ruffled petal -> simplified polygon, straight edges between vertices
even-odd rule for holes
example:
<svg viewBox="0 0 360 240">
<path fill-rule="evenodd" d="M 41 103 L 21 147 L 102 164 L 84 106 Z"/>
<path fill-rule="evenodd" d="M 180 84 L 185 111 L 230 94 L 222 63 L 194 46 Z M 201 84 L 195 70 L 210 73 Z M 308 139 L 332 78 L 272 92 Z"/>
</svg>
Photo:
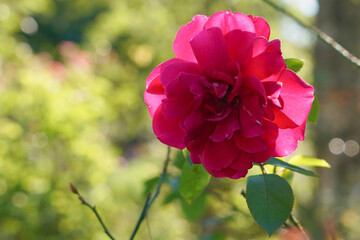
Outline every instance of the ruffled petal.
<svg viewBox="0 0 360 240">
<path fill-rule="evenodd" d="M 178 32 L 173 44 L 173 49 L 176 57 L 190 62 L 196 62 L 196 59 L 190 45 L 190 41 L 200 32 L 202 31 L 205 24 L 208 19 L 209 18 L 203 15 L 196 15 L 191 22 L 184 26 L 182 26 Z"/>
<path fill-rule="evenodd" d="M 162 100 L 162 111 L 165 118 L 169 120 L 174 119 L 179 117 L 183 117 L 188 114 L 192 109 L 194 102 L 194 95 L 191 93 L 190 86 L 196 82 L 200 83 L 206 79 L 202 76 L 185 73 L 180 73 L 177 79 L 169 83 L 166 87 L 165 91 L 167 98 Z"/>
<path fill-rule="evenodd" d="M 220 178 L 226 177 L 230 177 L 236 174 L 237 172 L 238 171 L 229 167 L 227 167 L 227 168 L 219 170 L 217 170 L 207 169 L 207 170 L 212 176 Z"/>
<path fill-rule="evenodd" d="M 284 71 L 279 80 L 283 84 L 282 86 L 280 94 L 284 102 L 284 106 L 282 112 L 287 116 L 295 123 L 299 125 L 303 124 L 306 120 L 309 113 L 311 109 L 312 103 L 314 99 L 314 90 L 312 86 L 308 84 L 299 77 L 292 71 L 288 69 Z"/>
<path fill-rule="evenodd" d="M 252 163 L 253 159 L 252 158 L 252 154 L 248 154 L 250 153 L 244 151 L 240 151 L 240 153 L 238 157 L 237 157 L 235 161 L 234 160 L 230 166 L 230 167 L 237 170 L 241 170 L 246 171 L 251 168 L 252 168 Z"/>
<path fill-rule="evenodd" d="M 253 47 L 252 56 L 253 58 L 267 51 L 268 47 L 269 47 L 269 43 L 267 39 L 263 37 L 255 37 L 253 43 Z"/>
<path fill-rule="evenodd" d="M 171 59 L 162 63 L 156 67 L 155 67 L 146 80 L 146 88 L 155 80 L 160 77 L 160 75 L 163 69 L 170 64 L 177 62 L 183 62 L 182 60 L 177 58 L 172 58 L 174 59 Z"/>
<path fill-rule="evenodd" d="M 219 170 L 223 169 L 228 166 L 235 160 L 239 153 L 239 151 L 235 144 L 230 140 L 231 141 L 225 141 L 216 143 L 212 141 L 209 141 L 204 149 L 202 156 L 202 163 L 206 169 Z"/>
<path fill-rule="evenodd" d="M 263 137 L 259 136 L 251 138 L 246 138 L 242 133 L 241 135 L 241 131 L 237 131 L 234 135 L 234 141 L 239 149 L 243 150 L 249 153 L 254 153 L 264 151 L 267 147 L 265 141 L 261 138 Z"/>
<path fill-rule="evenodd" d="M 174 58 L 167 61 L 157 66 L 150 74 L 146 80 L 146 89 L 144 93 L 144 100 L 148 107 L 149 112 L 152 119 L 161 102 L 165 97 L 163 87 L 160 81 L 160 75 L 163 69 L 167 66 L 173 63 L 179 62 L 183 61 L 182 60 Z"/>
<path fill-rule="evenodd" d="M 184 139 L 185 135 L 183 130 L 179 127 L 179 119 L 168 120 L 163 117 L 162 110 L 160 105 L 156 111 L 153 118 L 153 129 L 155 134 L 161 142 L 167 145 L 177 148 L 182 149 L 185 147 L 184 143 Z"/>
<path fill-rule="evenodd" d="M 205 120 L 207 115 L 204 111 L 198 110 L 200 111 L 193 111 L 183 120 L 182 127 L 186 133 L 185 137 L 184 142 L 187 148 L 191 152 L 201 154 L 204 148 L 209 140 L 209 137 L 215 127 L 215 122 L 210 122 Z"/>
<path fill-rule="evenodd" d="M 199 64 L 194 63 L 181 61 L 182 62 L 177 61 L 179 62 L 171 63 L 164 67 L 161 73 L 160 78 L 161 84 L 162 84 L 164 88 L 166 88 L 168 84 L 177 79 L 180 73 L 186 73 L 190 74 L 199 75 L 201 74 L 201 71 L 198 65 Z"/>
<path fill-rule="evenodd" d="M 260 122 L 254 118 L 254 116 L 247 110 L 243 107 L 241 107 L 240 110 L 240 114 L 241 130 L 244 135 L 245 136 L 250 138 L 253 137 L 262 135 L 264 131 L 263 131 L 262 127 L 261 122 Z"/>
<path fill-rule="evenodd" d="M 225 119 L 217 123 L 216 127 L 214 131 L 210 136 L 210 139 L 215 142 L 220 142 L 222 141 L 231 139 L 235 131 L 240 129 L 240 125 L 239 118 L 237 111 L 233 110 L 231 114 Z"/>
<path fill-rule="evenodd" d="M 273 154 L 273 157 L 280 157 L 287 156 L 293 153 L 297 147 L 298 145 L 298 141 L 303 141 L 304 139 L 304 135 L 306 123 L 305 121 L 301 126 L 294 128 L 279 129 L 279 134 L 277 139 L 276 140 L 276 146 L 275 150 Z"/>
<path fill-rule="evenodd" d="M 255 27 L 253 21 L 246 15 L 237 12 L 233 14 L 229 11 L 225 12 L 224 11 L 222 12 L 218 12 L 214 14 L 209 18 L 204 27 L 205 29 L 215 27 L 221 28 L 222 31 L 224 35 L 229 32 L 235 30 L 239 30 L 247 32 L 255 33 Z"/>
<path fill-rule="evenodd" d="M 265 53 L 258 55 L 249 62 L 244 70 L 245 74 L 245 76 L 249 76 L 250 75 L 255 76 L 260 79 L 264 79 L 268 77 L 274 72 L 275 68 L 274 66 L 275 58 L 272 54 L 268 53 L 265 52 Z"/>
<path fill-rule="evenodd" d="M 238 59 L 243 61 L 250 60 L 251 54 L 251 50 L 250 46 L 254 40 L 255 34 L 250 32 L 246 32 L 239 30 L 235 30 L 228 32 L 224 37 L 228 51 L 232 60 Z"/>
<path fill-rule="evenodd" d="M 210 28 L 200 32 L 198 35 L 196 35 L 190 43 L 197 60 L 200 66 L 204 69 L 208 69 L 217 70 L 221 71 L 224 70 L 230 61 L 230 57 L 228 53 L 223 35 L 219 28 Z"/>
<path fill-rule="evenodd" d="M 264 18 L 260 17 L 252 17 L 250 14 L 249 18 L 250 17 L 254 24 L 256 33 L 256 36 L 262 36 L 266 38 L 268 41 L 270 34 L 270 27 L 266 20 Z"/>
</svg>

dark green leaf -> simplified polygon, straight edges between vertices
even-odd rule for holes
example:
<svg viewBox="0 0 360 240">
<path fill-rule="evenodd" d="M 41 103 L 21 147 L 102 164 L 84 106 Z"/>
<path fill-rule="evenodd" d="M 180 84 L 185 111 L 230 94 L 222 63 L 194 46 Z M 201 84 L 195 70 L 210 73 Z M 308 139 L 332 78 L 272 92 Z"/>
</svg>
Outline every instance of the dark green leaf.
<svg viewBox="0 0 360 240">
<path fill-rule="evenodd" d="M 180 180 L 178 189 L 181 196 L 189 203 L 190 203 L 200 195 L 208 184 L 210 177 L 209 173 L 207 172 L 201 164 L 194 164 L 190 167 L 187 163 L 184 163 L 182 171 L 182 175 L 180 176 Z"/>
<path fill-rule="evenodd" d="M 318 177 L 315 173 L 309 170 L 293 165 L 281 160 L 277 158 L 270 158 L 269 160 L 265 162 L 265 164 L 269 164 L 274 166 L 281 167 L 292 170 L 299 173 L 309 176 Z"/>
<path fill-rule="evenodd" d="M 183 154 L 184 157 L 186 161 L 189 165 L 190 166 L 194 165 L 193 164 L 190 157 L 190 153 L 186 148 L 182 150 Z"/>
<path fill-rule="evenodd" d="M 258 224 L 270 235 L 282 225 L 290 215 L 294 202 L 294 196 L 291 187 L 287 181 L 275 174 L 267 174 L 263 175 L 258 175 L 250 176 L 247 181 L 246 196 L 247 205 L 252 215 Z"/>
<path fill-rule="evenodd" d="M 285 62 L 287 66 L 287 68 L 295 72 L 297 72 L 303 67 L 304 63 L 304 61 L 300 59 L 292 58 L 291 58 L 284 59 Z"/>
<path fill-rule="evenodd" d="M 331 167 L 327 161 L 323 159 L 320 159 L 312 157 L 301 155 L 297 155 L 295 156 L 289 160 L 289 163 L 296 165 L 311 166 L 317 167 L 321 167 L 330 168 Z"/>
<path fill-rule="evenodd" d="M 184 200 L 180 198 L 181 202 L 181 205 L 183 212 L 187 219 L 191 221 L 195 221 L 202 217 L 205 211 L 206 205 L 206 194 L 204 193 L 202 194 L 190 204 L 189 204 Z"/>
<path fill-rule="evenodd" d="M 312 107 L 307 119 L 308 119 L 308 121 L 315 123 L 317 120 L 319 112 L 319 103 L 316 97 L 315 98 L 313 102 Z"/>
</svg>

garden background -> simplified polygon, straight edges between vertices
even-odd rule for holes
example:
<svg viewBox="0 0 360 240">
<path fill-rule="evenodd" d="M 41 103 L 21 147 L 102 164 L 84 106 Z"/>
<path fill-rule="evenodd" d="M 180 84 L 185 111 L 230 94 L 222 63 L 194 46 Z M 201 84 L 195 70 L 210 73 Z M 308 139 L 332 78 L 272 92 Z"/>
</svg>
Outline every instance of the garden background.
<svg viewBox="0 0 360 240">
<path fill-rule="evenodd" d="M 91 0 L 0 0 L 0 239 L 11 240 L 107 239 L 93 213 L 84 207 L 68 189 L 71 181 L 89 202 L 96 205 L 106 224 L 117 239 L 128 239 L 139 216 L 147 194 L 161 172 L 167 148 L 156 140 L 151 128 L 151 120 L 143 99 L 146 78 L 153 68 L 165 60 L 173 57 L 172 42 L 179 28 L 197 14 L 210 15 L 218 11 L 229 10 L 265 17 L 272 28 L 271 39 L 281 39 L 284 58 L 304 58 L 305 64 L 299 75 L 314 86 L 320 108 L 318 122 L 308 124 L 306 141 L 301 143 L 297 152 L 326 159 L 333 168 L 319 170 L 320 179 L 310 178 L 295 175 L 293 183 L 296 201 L 296 214 L 314 239 L 357 239 L 360 234 L 360 169 L 359 156 L 360 128 L 360 71 L 330 47 L 316 39 L 315 35 L 260 0 L 197 0 Z M 245 188 L 246 180 L 212 179 L 204 194 L 190 206 L 172 193 L 180 171 L 173 163 L 169 169 L 170 176 L 159 197 L 150 210 L 146 221 L 141 227 L 136 239 L 195 239 L 210 240 L 233 239 L 267 239 L 265 232 L 254 222 L 240 193 Z M 280 3 L 305 22 L 316 25 L 356 55 L 360 56 L 360 0 L 281 0 Z M 281 239 L 281 231 L 269 239 Z M 176 150 L 172 150 L 172 159 L 176 154 Z"/>
</svg>

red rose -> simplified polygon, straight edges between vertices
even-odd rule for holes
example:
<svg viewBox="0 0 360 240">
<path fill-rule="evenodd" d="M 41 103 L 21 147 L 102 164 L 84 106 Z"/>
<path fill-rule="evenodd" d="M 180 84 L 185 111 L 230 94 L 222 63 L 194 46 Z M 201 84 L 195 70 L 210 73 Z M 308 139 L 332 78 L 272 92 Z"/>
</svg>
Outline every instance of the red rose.
<svg viewBox="0 0 360 240">
<path fill-rule="evenodd" d="M 298 140 L 303 140 L 306 120 L 314 98 L 313 87 L 307 84 L 292 71 L 287 69 L 281 53 L 279 40 L 269 41 L 270 29 L 268 23 L 261 17 L 247 16 L 241 13 L 219 12 L 209 17 L 198 15 L 191 21 L 180 29 L 174 41 L 173 48 L 176 57 L 157 66 L 147 78 L 144 98 L 153 121 L 153 130 L 160 141 L 170 146 L 181 149 L 186 148 L 191 152 L 191 159 L 194 164 L 202 164 L 209 173 L 216 177 L 227 177 L 235 179 L 245 176 L 253 163 L 263 163 L 271 157 L 277 157 L 289 155 L 296 149 Z"/>
</svg>

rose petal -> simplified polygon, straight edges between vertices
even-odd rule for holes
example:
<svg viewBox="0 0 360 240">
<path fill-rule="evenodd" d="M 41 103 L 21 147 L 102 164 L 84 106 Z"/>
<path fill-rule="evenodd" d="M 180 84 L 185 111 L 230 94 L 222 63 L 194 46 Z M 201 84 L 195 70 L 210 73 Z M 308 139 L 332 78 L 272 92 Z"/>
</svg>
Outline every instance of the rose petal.
<svg viewBox="0 0 360 240">
<path fill-rule="evenodd" d="M 288 69 L 284 71 L 279 80 L 283 84 L 281 90 L 280 96 L 281 96 L 284 102 L 284 106 L 282 112 L 289 117 L 292 121 L 298 125 L 303 124 L 306 120 L 309 113 L 311 109 L 312 103 L 314 99 L 314 90 L 312 86 L 308 84 L 299 77 L 292 71 Z"/>
<path fill-rule="evenodd" d="M 161 142 L 167 145 L 177 148 L 182 149 L 186 146 L 184 144 L 184 139 L 185 135 L 183 130 L 179 127 L 179 119 L 168 120 L 163 117 L 162 110 L 160 105 L 156 111 L 153 118 L 153 130 L 155 134 Z"/>
<path fill-rule="evenodd" d="M 195 164 L 201 164 L 200 155 L 192 152 L 190 152 L 190 158 L 192 163 Z"/>
<path fill-rule="evenodd" d="M 196 59 L 190 45 L 190 42 L 193 38 L 195 36 L 200 32 L 202 31 L 205 24 L 208 19 L 208 17 L 201 15 L 196 15 L 191 22 L 190 22 L 186 25 L 181 27 L 177 34 L 173 44 L 173 49 L 176 57 L 190 62 L 196 62 Z"/>
<path fill-rule="evenodd" d="M 255 37 L 253 41 L 253 47 L 252 56 L 253 58 L 267 51 L 268 47 L 269 47 L 269 43 L 267 39 L 263 37 Z"/>
<path fill-rule="evenodd" d="M 210 135 L 210 139 L 215 142 L 220 142 L 222 141 L 231 139 L 235 131 L 240 129 L 240 125 L 239 118 L 237 111 L 233 110 L 231 114 L 225 119 L 217 123 L 216 127 L 212 134 Z"/>
<path fill-rule="evenodd" d="M 156 67 L 155 67 L 146 80 L 146 87 L 147 89 L 150 84 L 150 83 L 159 77 L 160 77 L 160 74 L 164 68 L 170 64 L 177 62 L 184 62 L 180 59 L 174 58 L 172 59 L 171 59 L 162 63 Z"/>
<path fill-rule="evenodd" d="M 234 141 L 239 149 L 243 150 L 249 153 L 254 153 L 264 151 L 267 147 L 264 140 L 263 140 L 261 136 L 250 138 L 245 137 L 240 131 L 237 131 L 234 135 Z"/>
<path fill-rule="evenodd" d="M 273 64 L 274 68 L 272 74 L 268 77 L 264 79 L 262 79 L 262 82 L 269 82 L 267 81 L 277 82 L 279 78 L 283 72 L 286 68 L 286 65 L 284 59 L 283 59 L 280 47 L 280 41 L 277 39 L 270 42 L 267 50 L 268 53 L 273 55 L 275 58 Z"/>
<path fill-rule="evenodd" d="M 237 170 L 247 170 L 251 168 L 252 167 L 252 163 L 253 159 L 252 158 L 252 154 L 248 154 L 250 153 L 244 151 L 240 151 L 240 153 L 238 157 L 237 157 L 235 161 L 234 160 L 230 166 L 230 167 Z"/>
<path fill-rule="evenodd" d="M 259 136 L 263 134 L 264 132 L 263 128 L 262 127 L 262 123 L 254 117 L 252 113 L 247 109 L 243 106 L 241 106 L 240 109 L 240 117 L 241 129 L 242 133 L 244 136 L 249 138 Z"/>
<path fill-rule="evenodd" d="M 208 141 L 208 142 L 203 151 L 202 158 L 202 163 L 206 169 L 219 170 L 223 169 L 231 164 L 239 154 L 239 151 L 235 144 L 231 140 L 229 141 L 225 141 L 216 143 L 212 141 Z"/>
<path fill-rule="evenodd" d="M 219 28 L 210 28 L 200 32 L 198 35 L 196 35 L 190 43 L 197 60 L 200 66 L 204 69 L 210 69 L 217 70 L 221 71 L 225 69 L 226 65 L 229 63 L 230 59 L 225 43 L 225 41 L 221 31 Z"/>
<path fill-rule="evenodd" d="M 157 66 L 150 74 L 146 80 L 146 89 L 144 93 L 144 100 L 148 107 L 148 109 L 151 117 L 152 119 L 161 102 L 165 97 L 163 88 L 160 81 L 160 74 L 164 68 L 170 64 L 177 62 L 181 62 L 182 60 L 174 58 L 167 61 Z"/>
<path fill-rule="evenodd" d="M 229 32 L 235 30 L 239 30 L 247 32 L 255 33 L 255 29 L 253 21 L 247 16 L 241 13 L 235 12 L 237 13 L 232 14 L 230 10 L 226 12 L 218 12 L 214 14 L 209 18 L 204 27 L 205 29 L 215 27 L 221 28 L 222 31 L 224 35 Z"/>
<path fill-rule="evenodd" d="M 250 14 L 249 18 L 250 17 L 254 24 L 256 33 L 256 36 L 262 36 L 266 38 L 268 41 L 270 34 L 270 27 L 266 20 L 264 18 L 260 17 L 252 17 Z"/>
<path fill-rule="evenodd" d="M 237 173 L 237 170 L 233 169 L 229 167 L 227 167 L 227 168 L 219 170 L 217 170 L 207 169 L 207 170 L 212 176 L 220 178 L 233 176 L 234 175 Z"/>
<path fill-rule="evenodd" d="M 238 179 L 246 176 L 248 172 L 248 170 L 237 170 L 235 174 L 232 175 L 228 178 L 234 179 Z"/>
<path fill-rule="evenodd" d="M 209 140 L 209 137 L 215 127 L 215 123 L 206 121 L 207 114 L 203 111 L 194 111 L 189 114 L 185 119 L 182 124 L 186 134 L 184 142 L 188 150 L 192 152 L 200 154 L 203 150 Z"/>
<path fill-rule="evenodd" d="M 198 65 L 199 64 L 188 62 L 176 62 L 174 63 L 168 64 L 168 65 L 164 67 L 161 73 L 160 78 L 161 84 L 162 84 L 164 88 L 171 82 L 176 80 L 180 74 L 181 73 L 186 73 L 190 74 L 199 75 L 201 74 L 201 71 Z"/>
<path fill-rule="evenodd" d="M 251 54 L 250 47 L 254 40 L 255 33 L 246 32 L 239 30 L 234 30 L 229 32 L 228 32 L 224 37 L 228 51 L 232 60 L 238 59 L 242 60 L 248 56 L 248 60 L 250 60 Z"/>
<path fill-rule="evenodd" d="M 250 61 L 247 65 L 244 71 L 245 71 L 245 76 L 249 76 L 250 75 L 255 76 L 260 79 L 264 79 L 268 77 L 274 72 L 275 68 L 274 66 L 275 58 L 272 54 L 268 53 L 264 53 L 257 56 Z"/>
<path fill-rule="evenodd" d="M 303 141 L 304 139 L 304 135 L 306 123 L 305 121 L 301 126 L 294 128 L 279 129 L 279 134 L 277 139 L 276 140 L 276 146 L 275 150 L 273 154 L 274 157 L 280 157 L 287 156 L 293 153 L 297 147 L 298 145 L 298 140 Z"/>
</svg>

